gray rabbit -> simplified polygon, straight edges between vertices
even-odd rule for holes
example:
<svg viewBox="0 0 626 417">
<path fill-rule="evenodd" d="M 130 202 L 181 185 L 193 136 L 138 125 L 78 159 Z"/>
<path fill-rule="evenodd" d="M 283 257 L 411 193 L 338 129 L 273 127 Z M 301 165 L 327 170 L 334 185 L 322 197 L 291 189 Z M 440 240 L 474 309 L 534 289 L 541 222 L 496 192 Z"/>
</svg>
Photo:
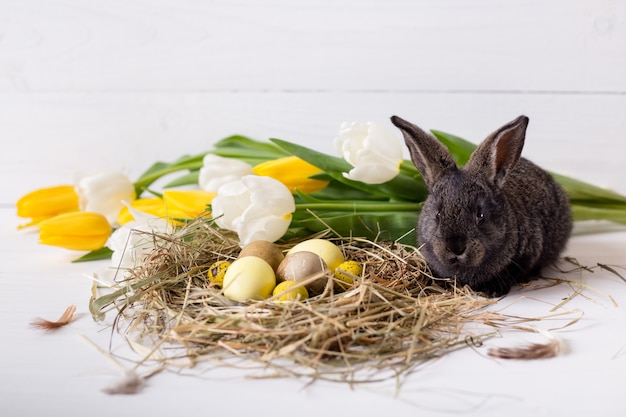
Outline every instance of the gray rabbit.
<svg viewBox="0 0 626 417">
<path fill-rule="evenodd" d="M 520 156 L 523 148 L 528 117 L 521 116 L 493 132 L 477 147 L 464 167 L 459 169 L 447 148 L 433 136 L 399 117 L 393 116 L 391 122 L 402 131 L 413 162 L 422 175 L 429 192 L 420 215 L 417 228 L 419 245 L 433 273 L 440 277 L 456 279 L 457 283 L 470 286 L 474 290 L 490 296 L 499 296 L 508 293 L 513 285 L 530 281 L 544 267 L 555 261 L 566 245 L 572 225 L 568 196 L 546 171 Z"/>
</svg>

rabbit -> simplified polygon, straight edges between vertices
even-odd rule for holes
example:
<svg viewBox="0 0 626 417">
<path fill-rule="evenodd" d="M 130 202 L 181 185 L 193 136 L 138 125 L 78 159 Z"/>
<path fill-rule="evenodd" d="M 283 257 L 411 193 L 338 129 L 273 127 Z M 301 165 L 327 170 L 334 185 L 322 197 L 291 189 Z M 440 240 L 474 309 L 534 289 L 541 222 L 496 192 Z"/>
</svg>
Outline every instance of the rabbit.
<svg viewBox="0 0 626 417">
<path fill-rule="evenodd" d="M 451 279 L 489 297 L 499 297 L 507 294 L 514 285 L 528 282 L 539 274 L 540 270 L 556 260 L 566 245 L 572 228 L 571 210 L 566 192 L 548 173 L 521 155 L 529 118 L 520 116 L 491 133 L 474 151 L 464 167 L 458 168 L 447 148 L 433 136 L 399 117 L 393 115 L 390 120 L 402 132 L 413 163 L 421 174 L 429 192 L 422 209 L 417 224 L 418 245 L 432 272 L 437 276 Z"/>
</svg>

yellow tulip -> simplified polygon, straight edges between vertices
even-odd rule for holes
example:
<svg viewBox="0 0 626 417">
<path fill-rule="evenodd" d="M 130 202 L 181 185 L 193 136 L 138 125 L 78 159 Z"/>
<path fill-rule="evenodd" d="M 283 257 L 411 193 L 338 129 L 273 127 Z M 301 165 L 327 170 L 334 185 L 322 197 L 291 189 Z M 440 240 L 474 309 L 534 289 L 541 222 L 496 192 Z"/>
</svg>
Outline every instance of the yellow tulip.
<svg viewBox="0 0 626 417">
<path fill-rule="evenodd" d="M 208 206 L 217 194 L 214 192 L 199 190 L 165 190 L 163 193 L 163 199 L 165 204 L 165 208 L 168 218 L 173 219 L 194 219 L 206 213 Z"/>
<path fill-rule="evenodd" d="M 106 243 L 111 233 L 111 227 L 107 219 L 101 214 L 89 212 L 73 212 L 63 214 L 44 220 L 39 224 L 40 234 L 39 242 L 43 244 L 61 247 L 73 250 L 84 250 L 89 251 L 102 248 Z"/>
<path fill-rule="evenodd" d="M 269 176 L 283 183 L 289 189 L 292 194 L 297 190 L 304 193 L 312 193 L 320 190 L 328 186 L 328 182 L 309 178 L 324 171 L 307 162 L 295 156 L 286 157 L 261 163 L 253 168 L 254 174 L 261 176 Z"/>
<path fill-rule="evenodd" d="M 154 215 L 158 217 L 165 217 L 165 207 L 163 199 L 156 197 L 151 198 L 143 198 L 132 201 L 128 203 L 132 208 L 138 211 Z M 127 205 L 126 207 L 125 205 L 121 210 L 117 220 L 118 225 L 123 225 L 131 221 L 135 220 Z"/>
<path fill-rule="evenodd" d="M 78 194 L 75 191 L 74 187 L 70 185 L 62 185 L 38 189 L 21 197 L 16 203 L 17 215 L 23 218 L 31 218 L 31 222 L 19 227 L 25 227 L 38 224 L 42 220 L 56 216 L 60 214 L 79 210 Z"/>
</svg>

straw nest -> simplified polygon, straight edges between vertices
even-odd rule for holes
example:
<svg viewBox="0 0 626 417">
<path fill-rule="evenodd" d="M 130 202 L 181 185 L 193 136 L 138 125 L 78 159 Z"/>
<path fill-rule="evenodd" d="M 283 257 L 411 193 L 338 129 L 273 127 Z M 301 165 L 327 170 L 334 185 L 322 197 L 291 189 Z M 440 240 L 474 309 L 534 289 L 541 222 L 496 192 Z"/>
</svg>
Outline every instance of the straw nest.
<svg viewBox="0 0 626 417">
<path fill-rule="evenodd" d="M 470 323 L 484 323 L 489 315 L 484 308 L 494 302 L 477 296 L 470 291 L 432 278 L 417 248 L 389 242 L 376 242 L 355 238 L 332 238 L 347 258 L 363 264 L 363 272 L 350 288 L 338 290 L 339 286 L 327 285 L 324 293 L 303 301 L 275 302 L 274 298 L 244 303 L 234 302 L 223 296 L 222 290 L 207 281 L 207 270 L 214 261 L 236 259 L 240 249 L 234 236 L 215 228 L 210 221 L 197 220 L 166 236 L 145 235 L 154 242 L 155 248 L 141 265 L 117 280 L 112 292 L 92 298 L 90 306 L 94 319 L 102 319 L 107 312 L 116 311 L 115 324 L 118 330 L 146 346 L 146 358 L 159 360 L 169 365 L 182 359 L 193 365 L 199 362 L 232 363 L 233 359 L 259 364 L 273 376 L 292 376 L 352 382 L 370 382 L 406 374 L 428 360 L 465 346 L 478 343 L 494 331 L 483 326 L 466 326 Z M 279 245 L 285 251 L 296 242 Z"/>
</svg>

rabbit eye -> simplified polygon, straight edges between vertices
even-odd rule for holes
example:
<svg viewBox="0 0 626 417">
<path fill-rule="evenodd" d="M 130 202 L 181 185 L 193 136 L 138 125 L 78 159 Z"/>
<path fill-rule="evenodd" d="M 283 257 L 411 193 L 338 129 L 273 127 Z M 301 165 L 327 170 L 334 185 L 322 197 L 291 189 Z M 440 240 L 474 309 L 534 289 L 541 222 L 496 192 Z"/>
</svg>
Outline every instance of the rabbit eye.
<svg viewBox="0 0 626 417">
<path fill-rule="evenodd" d="M 438 210 L 435 215 L 437 221 L 439 221 L 441 218 L 441 212 Z"/>
<path fill-rule="evenodd" d="M 477 224 L 481 224 L 484 220 L 485 217 L 484 213 L 482 209 L 478 209 L 476 213 L 476 222 Z"/>
</svg>

